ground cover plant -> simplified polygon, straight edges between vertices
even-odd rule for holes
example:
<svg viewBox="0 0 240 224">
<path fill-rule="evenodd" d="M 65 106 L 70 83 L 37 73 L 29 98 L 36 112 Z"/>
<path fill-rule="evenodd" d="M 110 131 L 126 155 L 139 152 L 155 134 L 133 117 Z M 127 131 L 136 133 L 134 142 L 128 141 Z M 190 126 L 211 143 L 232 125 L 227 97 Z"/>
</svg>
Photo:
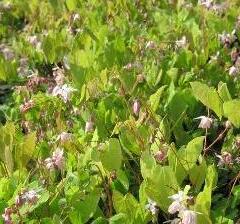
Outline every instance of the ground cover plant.
<svg viewBox="0 0 240 224">
<path fill-rule="evenodd" d="M 63 223 L 120 224 L 174 223 L 183 224 L 229 224 L 240 223 L 240 30 L 240 2 L 236 0 L 217 1 L 213 0 L 84 0 L 0 0 L 0 186 L 0 201 L 1 223 L 34 223 L 55 224 Z"/>
</svg>

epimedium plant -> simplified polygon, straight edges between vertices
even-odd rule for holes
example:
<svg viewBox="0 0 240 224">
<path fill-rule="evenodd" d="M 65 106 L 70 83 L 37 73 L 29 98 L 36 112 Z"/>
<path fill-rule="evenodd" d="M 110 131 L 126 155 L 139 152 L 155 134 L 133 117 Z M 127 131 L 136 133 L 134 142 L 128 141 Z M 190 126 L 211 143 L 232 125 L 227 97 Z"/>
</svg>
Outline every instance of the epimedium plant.
<svg viewBox="0 0 240 224">
<path fill-rule="evenodd" d="M 240 35 L 239 2 L 235 0 L 228 1 L 200 0 L 125 1 L 121 0 L 113 1 L 47 0 L 42 1 L 12 0 L 0 2 L 0 95 L 1 99 L 0 154 L 0 208 L 2 215 L 1 222 L 6 224 L 19 223 L 70 223 L 75 224 L 88 223 L 97 224 L 140 223 L 219 224 L 240 222 L 239 209 L 240 198 L 239 179 L 240 156 L 239 113 Z"/>
</svg>

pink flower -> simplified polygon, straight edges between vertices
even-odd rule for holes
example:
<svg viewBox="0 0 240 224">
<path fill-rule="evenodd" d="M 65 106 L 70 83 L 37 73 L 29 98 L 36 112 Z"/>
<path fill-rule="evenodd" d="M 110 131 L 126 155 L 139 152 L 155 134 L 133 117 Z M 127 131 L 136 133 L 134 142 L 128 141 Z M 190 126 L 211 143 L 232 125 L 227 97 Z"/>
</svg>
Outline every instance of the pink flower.
<svg viewBox="0 0 240 224">
<path fill-rule="evenodd" d="M 160 163 L 164 161 L 164 160 L 167 156 L 166 152 L 164 150 L 160 150 L 155 154 L 154 158 L 155 156 L 156 161 Z"/>
<path fill-rule="evenodd" d="M 5 208 L 4 213 L 3 212 L 2 216 L 4 220 L 4 223 L 7 224 L 13 224 L 11 216 L 12 214 L 12 209 L 10 208 Z"/>
<path fill-rule="evenodd" d="M 226 165 L 228 166 L 233 164 L 233 162 L 232 155 L 230 153 L 226 152 L 222 152 L 222 155 L 217 155 L 216 153 L 216 157 L 218 157 L 220 159 L 218 163 L 218 166 L 222 166 Z"/>
<path fill-rule="evenodd" d="M 234 76 L 238 74 L 239 73 L 239 69 L 235 66 L 233 66 L 235 65 L 231 66 L 229 70 L 229 74 L 230 76 Z"/>
<path fill-rule="evenodd" d="M 62 169 L 64 164 L 64 155 L 63 155 L 64 153 L 62 149 L 57 148 L 53 153 L 52 157 L 50 157 L 46 159 L 45 160 L 45 164 L 47 168 L 47 169 L 51 170 L 55 168 L 60 169 Z"/>
<path fill-rule="evenodd" d="M 157 204 L 156 202 L 151 200 L 152 199 L 148 199 L 148 203 L 145 207 L 146 209 L 150 211 L 152 215 L 156 215 L 158 213 L 158 209 Z"/>
<path fill-rule="evenodd" d="M 139 100 L 135 100 L 133 103 L 133 105 L 132 110 L 133 108 L 133 112 L 137 117 L 139 114 L 141 105 L 140 104 Z"/>
<path fill-rule="evenodd" d="M 185 224 L 195 224 L 197 223 L 196 212 L 189 210 L 184 210 L 182 213 L 182 222 L 180 223 Z"/>
<path fill-rule="evenodd" d="M 198 127 L 203 129 L 207 129 L 210 128 L 213 122 L 213 119 L 205 116 L 200 116 L 194 119 L 201 119 L 200 123 Z"/>
<path fill-rule="evenodd" d="M 64 154 L 63 150 L 62 150 L 58 148 L 59 149 L 56 149 L 53 153 L 52 160 L 53 160 L 55 165 L 58 169 L 62 169 L 63 167 L 64 162 L 64 158 L 63 154 Z"/>
<path fill-rule="evenodd" d="M 29 110 L 33 107 L 34 107 L 34 103 L 33 100 L 30 100 L 26 102 L 25 103 L 20 105 L 20 112 L 23 113 L 27 112 Z"/>
<path fill-rule="evenodd" d="M 73 135 L 70 133 L 66 132 L 62 132 L 59 136 L 58 134 L 57 141 L 61 141 L 59 142 L 64 143 L 72 140 Z"/>
<path fill-rule="evenodd" d="M 168 211 L 170 214 L 175 214 L 175 213 L 180 211 L 184 209 L 185 207 L 178 201 L 173 201 L 175 202 L 171 202 L 173 203 L 169 206 Z"/>
</svg>

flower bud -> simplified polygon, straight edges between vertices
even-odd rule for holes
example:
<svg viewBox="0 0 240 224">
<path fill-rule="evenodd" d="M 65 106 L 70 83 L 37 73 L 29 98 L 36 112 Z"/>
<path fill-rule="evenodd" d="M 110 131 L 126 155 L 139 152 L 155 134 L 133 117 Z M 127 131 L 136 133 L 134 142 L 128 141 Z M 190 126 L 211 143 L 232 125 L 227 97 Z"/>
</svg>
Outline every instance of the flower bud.
<svg viewBox="0 0 240 224">
<path fill-rule="evenodd" d="M 139 115 L 140 109 L 140 102 L 137 100 L 135 100 L 133 104 L 132 110 L 133 108 L 133 112 L 137 117 Z"/>
<path fill-rule="evenodd" d="M 94 125 L 93 121 L 90 120 L 86 122 L 85 127 L 85 133 L 91 132 L 94 131 Z"/>
<path fill-rule="evenodd" d="M 225 122 L 225 126 L 228 130 L 229 129 L 232 127 L 232 124 L 229 120 Z"/>
</svg>

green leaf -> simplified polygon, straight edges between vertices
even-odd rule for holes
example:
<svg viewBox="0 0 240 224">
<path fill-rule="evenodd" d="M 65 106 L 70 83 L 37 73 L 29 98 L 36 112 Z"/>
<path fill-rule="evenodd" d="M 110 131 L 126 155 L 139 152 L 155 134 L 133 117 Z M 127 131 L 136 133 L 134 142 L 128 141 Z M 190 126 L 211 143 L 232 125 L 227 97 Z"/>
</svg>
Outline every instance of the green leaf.
<svg viewBox="0 0 240 224">
<path fill-rule="evenodd" d="M 219 82 L 218 87 L 218 93 L 224 103 L 225 102 L 232 100 L 231 96 L 228 89 L 227 84 L 222 82 Z"/>
<path fill-rule="evenodd" d="M 69 216 L 72 223 L 86 223 L 94 214 L 97 208 L 98 203 L 100 198 L 101 192 L 99 189 L 95 189 L 87 195 L 83 201 L 79 201 L 74 209 L 70 214 Z"/>
<path fill-rule="evenodd" d="M 203 191 L 199 193 L 196 199 L 195 207 L 195 211 L 199 212 L 198 217 L 197 215 L 198 224 L 210 224 L 212 223 L 210 217 L 211 199 L 212 191 L 215 186 L 217 178 L 217 174 L 213 164 L 212 165 L 208 167 L 205 181 L 205 185 Z"/>
<path fill-rule="evenodd" d="M 154 112 L 158 109 L 159 106 L 159 102 L 163 94 L 166 87 L 167 86 L 163 86 L 159 88 L 155 93 L 151 95 L 149 99 L 149 103 L 151 107 Z"/>
<path fill-rule="evenodd" d="M 101 154 L 100 156 L 103 167 L 109 171 L 118 170 L 121 168 L 122 158 L 122 153 L 120 144 L 118 140 L 119 139 L 111 138 L 107 144 L 104 150 Z"/>
<path fill-rule="evenodd" d="M 213 87 L 209 87 L 205 84 L 195 81 L 197 82 L 191 82 L 191 85 L 194 96 L 199 100 L 206 106 L 215 112 L 218 117 L 221 118 L 223 114 L 223 108 L 221 99 L 218 94 L 218 93 Z"/>
<path fill-rule="evenodd" d="M 240 126 L 240 114 L 238 112 L 240 109 L 240 100 L 233 100 L 225 102 L 224 101 L 223 107 L 224 111 L 224 115 L 237 127 L 239 128 Z"/>
<path fill-rule="evenodd" d="M 154 167 L 155 169 L 156 163 L 156 162 L 152 155 L 148 152 L 146 151 L 145 150 L 142 154 L 140 162 L 141 170 L 142 177 L 145 179 L 149 177 L 151 177 Z"/>
<path fill-rule="evenodd" d="M 114 191 L 113 194 L 113 201 L 114 209 L 115 209 L 117 213 L 122 213 L 126 215 L 129 222 L 130 223 L 142 223 L 143 221 L 143 216 L 141 207 L 137 200 L 135 199 L 133 195 L 129 193 L 124 196 L 119 192 L 118 191 Z"/>
<path fill-rule="evenodd" d="M 165 212 L 167 212 L 167 210 L 171 202 L 171 201 L 168 197 L 174 194 L 179 190 L 179 186 L 177 180 L 173 171 L 171 167 L 167 166 L 156 166 L 152 173 L 150 177 L 146 179 L 146 187 L 145 191 L 149 198 L 156 202 L 157 202 L 158 206 Z"/>
<path fill-rule="evenodd" d="M 127 221 L 127 215 L 123 213 L 120 213 L 115 215 L 109 219 L 109 224 L 119 224 L 126 223 Z"/>
<path fill-rule="evenodd" d="M 174 149 L 170 151 L 168 156 L 169 160 L 169 164 L 172 168 L 175 173 L 177 179 L 179 183 L 180 184 L 191 171 L 190 170 L 195 166 L 198 159 L 201 154 L 203 147 L 203 141 L 204 137 L 197 137 L 188 143 L 187 147 L 179 150 L 177 151 L 173 151 Z"/>
<path fill-rule="evenodd" d="M 72 11 L 76 9 L 77 7 L 77 2 L 78 4 L 77 0 L 66 0 L 66 5 L 68 9 L 68 10 Z"/>
</svg>

